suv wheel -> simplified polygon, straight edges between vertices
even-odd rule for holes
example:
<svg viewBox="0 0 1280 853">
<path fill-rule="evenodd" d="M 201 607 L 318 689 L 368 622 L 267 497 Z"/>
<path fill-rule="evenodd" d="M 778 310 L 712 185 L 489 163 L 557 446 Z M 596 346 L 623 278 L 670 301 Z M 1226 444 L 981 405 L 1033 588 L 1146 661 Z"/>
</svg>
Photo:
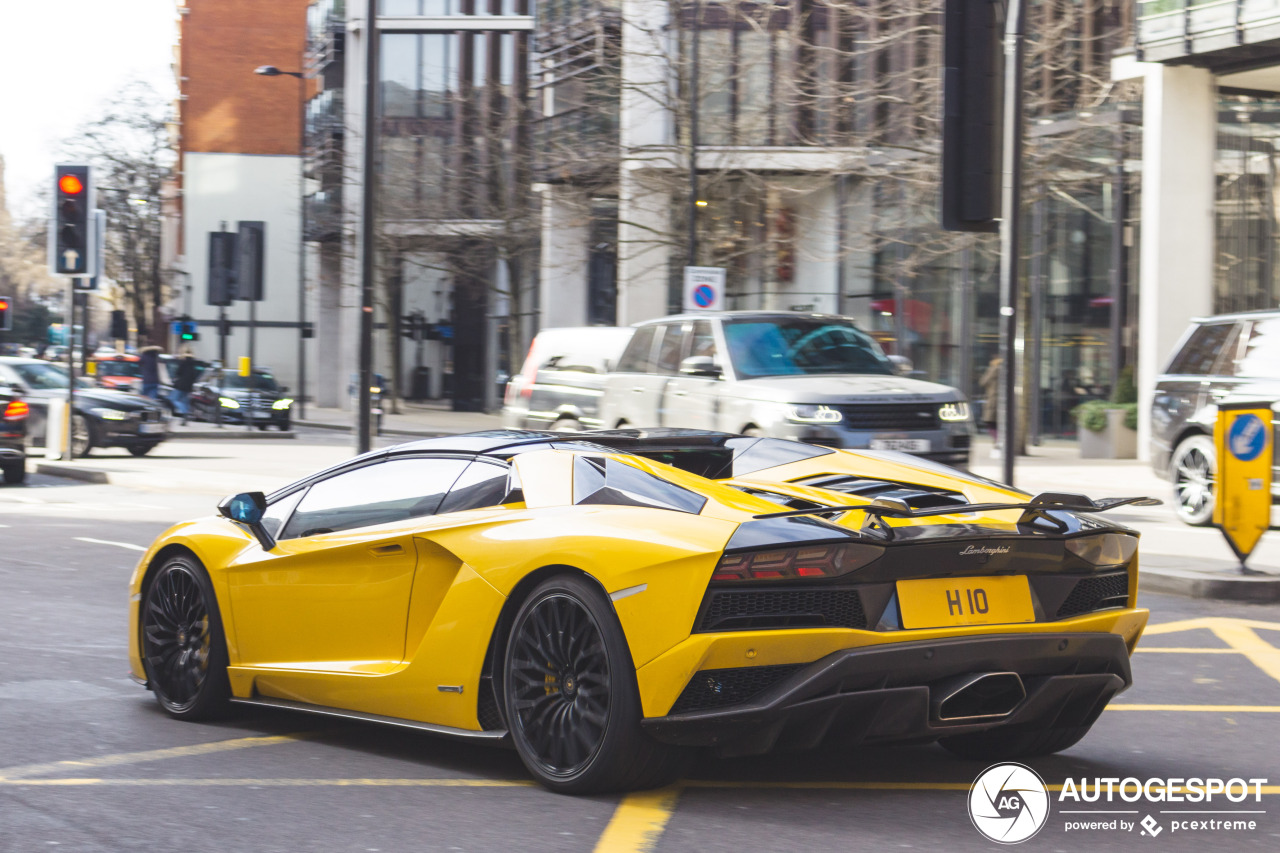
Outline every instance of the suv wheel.
<svg viewBox="0 0 1280 853">
<path fill-rule="evenodd" d="M 1205 435 L 1196 435 L 1183 440 L 1176 448 L 1172 456 L 1170 467 L 1175 490 L 1177 516 L 1186 524 L 1198 526 L 1205 525 L 1211 522 L 1215 497 L 1216 463 L 1215 452 L 1212 440 Z"/>
</svg>

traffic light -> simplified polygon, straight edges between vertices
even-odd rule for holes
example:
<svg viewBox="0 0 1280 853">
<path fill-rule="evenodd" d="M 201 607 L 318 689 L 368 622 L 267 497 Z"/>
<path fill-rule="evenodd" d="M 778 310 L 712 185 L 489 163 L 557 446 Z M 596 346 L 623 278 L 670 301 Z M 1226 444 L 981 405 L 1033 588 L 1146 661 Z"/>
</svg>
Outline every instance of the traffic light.
<svg viewBox="0 0 1280 853">
<path fill-rule="evenodd" d="M 188 316 L 185 315 L 179 319 L 177 326 L 177 336 L 181 342 L 194 342 L 199 340 L 198 324 Z"/>
<path fill-rule="evenodd" d="M 8 297 L 0 297 L 0 331 L 10 331 L 12 328 L 12 300 Z"/>
<path fill-rule="evenodd" d="M 53 225 L 48 238 L 50 270 L 53 274 L 76 277 L 87 277 L 96 275 L 96 226 L 93 219 L 94 193 L 89 165 L 61 165 L 55 166 Z"/>
<path fill-rule="evenodd" d="M 128 326 L 125 311 L 116 309 L 111 312 L 110 331 L 110 338 L 117 340 L 124 340 L 128 338 Z"/>
<path fill-rule="evenodd" d="M 944 0 L 943 104 L 941 226 L 948 231 L 997 232 L 1001 215 L 1002 141 L 1002 98 L 1004 14 L 1002 0 Z"/>
</svg>

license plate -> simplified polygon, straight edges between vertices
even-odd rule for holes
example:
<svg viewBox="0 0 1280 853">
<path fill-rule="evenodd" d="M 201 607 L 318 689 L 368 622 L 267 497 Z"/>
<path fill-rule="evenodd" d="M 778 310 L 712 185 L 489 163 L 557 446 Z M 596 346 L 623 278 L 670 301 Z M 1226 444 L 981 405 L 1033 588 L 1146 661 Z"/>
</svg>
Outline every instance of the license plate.
<svg viewBox="0 0 1280 853">
<path fill-rule="evenodd" d="M 908 629 L 955 626 L 1033 622 L 1035 617 L 1026 576 L 992 576 L 898 581 L 896 585 L 903 627 Z"/>
<path fill-rule="evenodd" d="M 870 450 L 887 451 L 916 452 L 928 452 L 931 448 L 931 442 L 927 439 L 872 439 L 869 444 Z"/>
<path fill-rule="evenodd" d="M 160 423 L 144 423 L 139 425 L 138 432 L 141 434 L 149 434 L 162 433 L 165 429 L 165 425 Z"/>
</svg>

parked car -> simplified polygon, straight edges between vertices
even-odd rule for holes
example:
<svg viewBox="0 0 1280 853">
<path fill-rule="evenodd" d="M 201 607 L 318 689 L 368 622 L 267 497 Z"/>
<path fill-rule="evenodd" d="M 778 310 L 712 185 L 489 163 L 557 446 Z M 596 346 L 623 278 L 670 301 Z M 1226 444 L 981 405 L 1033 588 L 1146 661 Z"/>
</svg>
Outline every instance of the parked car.
<svg viewBox="0 0 1280 853">
<path fill-rule="evenodd" d="M 143 456 L 164 440 L 168 433 L 168 416 L 160 405 L 151 399 L 138 395 L 96 387 L 84 378 L 78 377 L 72 421 L 72 449 L 75 456 L 88 456 L 94 448 L 123 447 L 136 456 Z M 30 444 L 44 447 L 49 400 L 55 397 L 65 398 L 70 380 L 66 367 L 37 359 L 0 358 L 0 383 L 17 386 L 30 409 L 28 425 Z"/>
<path fill-rule="evenodd" d="M 293 399 L 287 396 L 288 387 L 278 385 L 270 370 L 254 369 L 249 376 L 241 376 L 233 369 L 209 368 L 199 376 L 192 390 L 190 399 L 191 417 L 197 420 L 255 424 L 262 431 L 272 424 L 284 432 L 290 428 L 290 415 Z"/>
<path fill-rule="evenodd" d="M 1186 524 L 1203 525 L 1212 520 L 1217 464 L 1212 436 L 1220 401 L 1269 401 L 1274 411 L 1280 408 L 1280 311 L 1273 310 L 1196 318 L 1181 340 L 1162 375 L 1157 380 L 1152 406 L 1151 457 L 1154 470 L 1174 484 L 1177 514 Z M 1274 469 L 1271 486 L 1273 503 L 1280 502 L 1280 470 Z"/>
<path fill-rule="evenodd" d="M 503 424 L 510 428 L 549 429 L 569 431 L 600 427 L 599 406 L 606 374 L 614 367 L 635 330 L 631 327 L 546 328 L 535 336 L 521 371 L 507 383 L 503 411 Z"/>
<path fill-rule="evenodd" d="M 29 416 L 29 405 L 22 399 L 20 390 L 12 386 L 0 382 L 0 469 L 3 473 L 3 479 L 6 484 L 22 484 L 25 480 L 25 450 L 27 427 Z"/>
<path fill-rule="evenodd" d="M 905 452 L 954 466 L 967 467 L 974 425 L 969 405 L 961 391 L 948 386 L 903 376 L 874 340 L 846 317 L 792 312 L 742 311 L 708 315 L 678 315 L 640 324 L 605 387 L 601 416 L 606 428 L 663 426 L 716 430 L 796 440 L 833 447 Z"/>
</svg>

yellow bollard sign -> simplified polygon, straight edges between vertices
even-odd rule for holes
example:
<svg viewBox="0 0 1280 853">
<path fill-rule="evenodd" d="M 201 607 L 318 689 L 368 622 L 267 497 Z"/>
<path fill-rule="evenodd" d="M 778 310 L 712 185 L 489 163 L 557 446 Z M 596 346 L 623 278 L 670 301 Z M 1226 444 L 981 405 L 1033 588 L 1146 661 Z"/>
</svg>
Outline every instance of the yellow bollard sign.
<svg viewBox="0 0 1280 853">
<path fill-rule="evenodd" d="M 1272 411 L 1269 403 L 1225 403 L 1219 405 L 1214 438 L 1218 466 L 1213 522 L 1223 533 L 1242 565 L 1270 524 L 1272 463 L 1274 451 L 1272 437 Z"/>
<path fill-rule="evenodd" d="M 251 359 L 247 356 L 241 356 L 239 359 L 239 364 L 238 375 L 242 377 L 247 377 L 251 375 Z"/>
</svg>

